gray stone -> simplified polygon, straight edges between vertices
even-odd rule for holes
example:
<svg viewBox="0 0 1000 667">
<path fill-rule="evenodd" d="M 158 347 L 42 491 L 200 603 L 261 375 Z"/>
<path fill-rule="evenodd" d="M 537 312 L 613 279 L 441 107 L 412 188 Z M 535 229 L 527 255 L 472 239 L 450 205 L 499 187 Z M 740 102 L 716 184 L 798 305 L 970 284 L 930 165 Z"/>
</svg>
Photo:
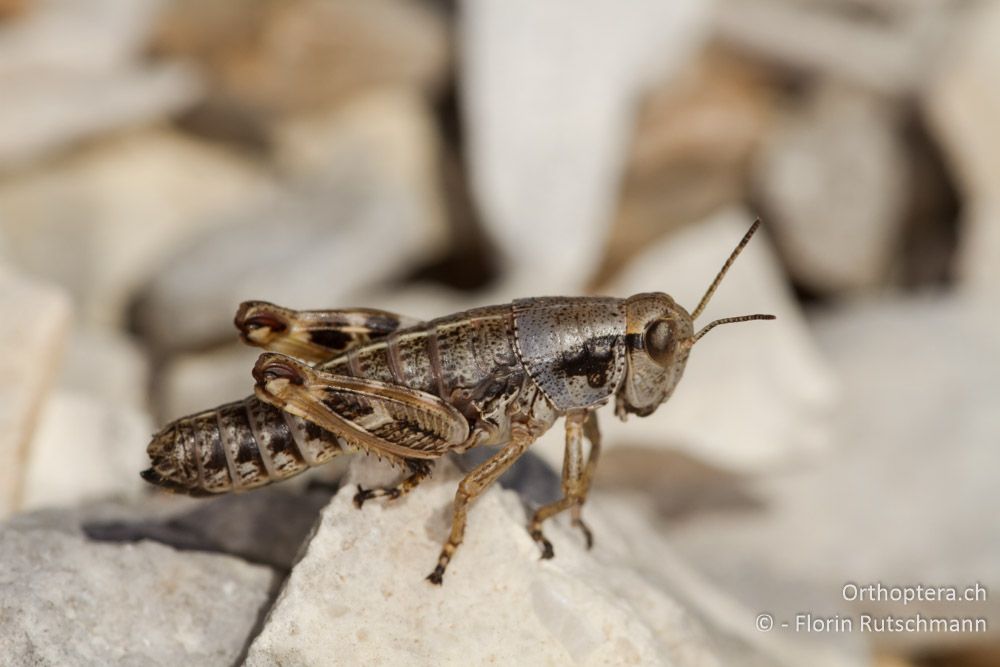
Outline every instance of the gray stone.
<svg viewBox="0 0 1000 667">
<path fill-rule="evenodd" d="M 812 93 L 806 105 L 778 123 L 762 147 L 754 167 L 754 179 L 761 204 L 789 270 L 799 283 L 819 293 L 838 294 L 869 289 L 886 283 L 899 244 L 909 191 L 907 153 L 898 129 L 898 112 L 891 105 L 865 91 L 828 83 Z"/>
<path fill-rule="evenodd" d="M 56 374 L 69 319 L 69 301 L 65 294 L 57 289 L 17 275 L 7 268 L 0 265 L 0 311 L 9 315 L 0 319 L 0 368 L 4 381 L 0 387 L 0 519 L 17 509 L 22 499 L 26 461 L 29 455 L 29 444 L 34 436 L 39 414 Z"/>
<path fill-rule="evenodd" d="M 459 15 L 460 72 L 472 187 L 483 219 L 511 275 L 510 292 L 522 294 L 580 292 L 590 274 L 598 269 L 604 248 L 607 223 L 613 216 L 634 121 L 634 100 L 646 88 L 675 74 L 706 37 L 710 4 L 694 1 L 620 3 L 612 0 L 564 0 L 553 2 L 466 0 Z"/>
<path fill-rule="evenodd" d="M 438 252 L 444 239 L 443 214 L 436 188 L 430 188 L 428 174 L 435 173 L 437 144 L 426 106 L 414 96 L 390 92 L 362 97 L 318 120 L 310 118 L 278 135 L 283 138 L 277 151 L 293 180 L 273 205 L 257 206 L 233 217 L 234 225 L 205 235 L 153 280 L 140 299 L 139 318 L 142 330 L 158 348 L 174 350 L 233 340 L 232 318 L 240 301 L 262 299 L 299 309 L 363 305 L 350 296 L 363 286 L 398 276 L 408 267 Z M 303 134 L 303 127 L 311 128 L 312 135 Z M 300 139 L 311 135 L 312 145 Z"/>
<path fill-rule="evenodd" d="M 668 538 L 683 555 L 744 602 L 792 622 L 799 611 L 856 616 L 862 612 L 985 618 L 992 634 L 1000 618 L 1000 603 L 991 595 L 987 601 L 972 603 L 867 603 L 842 599 L 842 588 L 846 583 L 896 585 L 950 585 L 962 588 L 979 582 L 991 592 L 1000 586 L 1000 540 L 994 529 L 998 492 L 995 475 L 1000 462 L 997 444 L 1000 352 L 1000 324 L 994 304 L 945 296 L 873 301 L 846 307 L 816 319 L 815 326 L 820 344 L 843 381 L 845 399 L 836 419 L 837 454 L 808 468 L 764 476 L 751 485 L 763 504 L 761 511 L 721 514 L 672 527 Z M 876 636 L 878 643 L 911 649 L 971 643 L 985 638 L 981 635 L 898 632 Z"/>
<path fill-rule="evenodd" d="M 227 556 L 179 552 L 153 541 L 120 545 L 94 542 L 56 520 L 52 527 L 52 515 L 29 515 L 0 527 L 0 559 L 5 564 L 0 573 L 0 653 L 9 665 L 215 665 L 236 663 L 267 601 L 275 576 L 269 568 L 248 564 Z"/>
</svg>

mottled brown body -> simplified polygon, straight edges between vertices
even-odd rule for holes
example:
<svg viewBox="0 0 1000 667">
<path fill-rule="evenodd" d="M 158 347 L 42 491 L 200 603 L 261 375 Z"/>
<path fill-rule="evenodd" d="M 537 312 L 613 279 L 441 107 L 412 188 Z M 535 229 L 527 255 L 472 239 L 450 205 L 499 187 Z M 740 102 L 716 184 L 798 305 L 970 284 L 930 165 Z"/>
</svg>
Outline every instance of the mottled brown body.
<svg viewBox="0 0 1000 667">
<path fill-rule="evenodd" d="M 381 310 L 293 311 L 263 302 L 248 302 L 239 309 L 235 322 L 246 342 L 271 350 L 260 357 L 253 373 L 256 380 L 255 396 L 175 421 L 156 434 L 148 447 L 153 466 L 142 474 L 150 482 L 195 496 L 250 489 L 284 479 L 350 450 L 373 453 L 409 471 L 408 477 L 389 489 L 359 489 L 354 501 L 359 505 L 372 497 L 404 495 L 430 473 L 430 461 L 447 453 L 484 445 L 505 445 L 463 480 L 456 494 L 452 531 L 430 580 L 440 584 L 447 563 L 462 540 L 468 504 L 503 473 L 558 417 L 566 417 L 566 452 L 563 473 L 563 498 L 536 511 L 529 528 L 547 558 L 553 549 L 540 530 L 544 520 L 568 508 L 590 544 L 592 536 L 580 518 L 600 449 L 595 410 L 614 397 L 618 416 L 648 414 L 669 397 L 682 374 L 691 346 L 709 329 L 724 322 L 771 318 L 757 315 L 713 321 L 696 335 L 692 324 L 737 254 L 756 228 L 756 223 L 734 252 L 692 316 L 664 293 L 639 294 L 625 299 L 598 297 L 553 297 L 528 299 L 463 312 L 423 323 Z M 590 441 L 590 453 L 584 461 L 583 439 Z"/>
</svg>

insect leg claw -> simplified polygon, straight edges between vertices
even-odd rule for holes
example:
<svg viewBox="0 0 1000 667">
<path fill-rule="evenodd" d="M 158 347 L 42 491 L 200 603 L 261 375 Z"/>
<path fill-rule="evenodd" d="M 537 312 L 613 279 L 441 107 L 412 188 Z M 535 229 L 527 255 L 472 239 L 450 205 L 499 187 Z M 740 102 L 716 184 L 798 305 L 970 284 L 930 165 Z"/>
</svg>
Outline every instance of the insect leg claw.
<svg viewBox="0 0 1000 667">
<path fill-rule="evenodd" d="M 572 525 L 579 528 L 583 533 L 585 539 L 586 547 L 588 550 L 592 549 L 594 541 L 592 532 L 586 524 L 579 518 L 573 518 Z"/>
<path fill-rule="evenodd" d="M 545 537 L 540 529 L 535 529 L 530 532 L 531 536 L 540 547 L 542 550 L 541 559 L 546 560 L 554 557 L 554 551 L 553 546 L 549 540 Z"/>
<path fill-rule="evenodd" d="M 369 500 L 375 496 L 373 490 L 369 489 L 365 489 L 359 485 L 357 487 L 357 492 L 353 498 L 353 502 L 356 508 L 361 509 L 365 501 Z"/>
<path fill-rule="evenodd" d="M 425 578 L 433 584 L 440 586 L 443 582 L 443 576 L 445 569 L 445 567 L 439 564 L 439 565 L 435 567 L 434 571 Z"/>
</svg>

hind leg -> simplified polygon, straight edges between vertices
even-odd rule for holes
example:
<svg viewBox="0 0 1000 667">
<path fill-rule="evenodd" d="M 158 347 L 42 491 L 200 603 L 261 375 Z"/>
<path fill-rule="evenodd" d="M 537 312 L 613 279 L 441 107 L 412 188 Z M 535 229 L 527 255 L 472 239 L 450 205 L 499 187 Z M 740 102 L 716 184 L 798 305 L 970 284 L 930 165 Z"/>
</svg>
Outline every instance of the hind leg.
<svg viewBox="0 0 1000 667">
<path fill-rule="evenodd" d="M 366 489 L 358 485 L 356 494 L 353 499 L 355 506 L 360 509 L 367 500 L 384 497 L 394 501 L 410 492 L 431 474 L 433 465 L 431 461 L 419 459 L 406 459 L 406 465 L 410 472 L 410 474 L 394 486 L 380 488 Z"/>
</svg>

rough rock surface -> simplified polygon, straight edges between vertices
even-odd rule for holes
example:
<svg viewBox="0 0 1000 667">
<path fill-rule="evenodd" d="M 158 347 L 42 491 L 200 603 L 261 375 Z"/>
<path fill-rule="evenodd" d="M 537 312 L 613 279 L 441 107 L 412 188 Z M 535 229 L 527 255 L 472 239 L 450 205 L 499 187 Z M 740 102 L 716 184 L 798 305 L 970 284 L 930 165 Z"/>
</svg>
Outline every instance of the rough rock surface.
<svg viewBox="0 0 1000 667">
<path fill-rule="evenodd" d="M 308 664 L 488 663 L 603 664 L 607 662 L 676 665 L 718 665 L 699 626 L 676 602 L 597 546 L 590 554 L 582 549 L 580 536 L 556 524 L 549 527 L 557 558 L 540 563 L 538 549 L 525 531 L 525 515 L 517 495 L 494 488 L 482 496 L 471 510 L 466 538 L 439 589 L 425 580 L 447 531 L 457 475 L 449 465 L 441 464 L 431 480 L 391 507 L 372 501 L 360 511 L 352 505 L 353 484 L 347 484 L 322 514 L 315 534 L 287 581 L 262 630 L 249 649 L 247 665 Z M 348 480 L 368 485 L 391 480 L 382 467 L 361 462 Z M 603 540 L 614 541 L 612 534 L 602 533 Z"/>
<path fill-rule="evenodd" d="M 9 315 L 0 319 L 0 374 L 5 378 L 0 388 L 0 518 L 17 509 L 23 492 L 23 477 L 29 453 L 29 447 L 47 391 L 56 375 L 69 316 L 69 300 L 61 291 L 16 275 L 7 268 L 0 265 L 0 311 Z"/>
<path fill-rule="evenodd" d="M 274 578 L 273 571 L 226 556 L 180 552 L 153 542 L 121 545 L 91 542 L 77 528 L 67 527 L 48 514 L 24 515 L 0 527 L 0 649 L 6 665 L 220 665 L 236 663 L 266 601 Z"/>
<path fill-rule="evenodd" d="M 673 396 L 648 418 L 631 417 L 624 423 L 613 415 L 613 405 L 600 410 L 601 427 L 609 454 L 616 445 L 679 449 L 728 470 L 759 470 L 819 453 L 831 444 L 830 431 L 837 384 L 815 345 L 802 314 L 780 273 L 765 225 L 735 263 L 695 326 L 702 326 L 715 318 L 752 313 L 775 313 L 777 320 L 722 326 L 708 334 L 692 351 L 684 374 Z M 606 291 L 619 297 L 646 291 L 663 291 L 692 311 L 729 253 L 752 222 L 744 212 L 733 209 L 686 228 L 656 244 L 634 260 Z M 541 447 L 551 461 L 562 462 L 562 433 L 549 431 Z"/>
<path fill-rule="evenodd" d="M 845 583 L 897 585 L 913 584 L 966 586 L 979 582 L 991 592 L 1000 588 L 1000 540 L 995 527 L 996 473 L 1000 466 L 998 397 L 1000 393 L 1000 324 L 994 304 L 941 297 L 925 297 L 894 301 L 886 299 L 847 307 L 816 320 L 817 339 L 844 383 L 844 403 L 837 413 L 837 453 L 808 469 L 765 477 L 751 486 L 764 503 L 762 511 L 722 514 L 675 527 L 668 536 L 672 544 L 724 588 L 749 604 L 789 617 L 804 609 L 819 615 L 846 611 L 840 592 Z M 986 617 L 992 634 L 1000 621 L 1000 604 L 992 594 L 986 602 L 966 604 L 855 605 L 847 611 Z M 928 644 L 980 640 L 982 635 L 937 636 L 923 633 L 888 633 L 874 639 L 882 643 Z"/>
<path fill-rule="evenodd" d="M 531 288 L 557 293 L 578 292 L 590 266 L 595 272 L 600 262 L 608 219 L 612 218 L 634 119 L 635 98 L 656 79 L 676 72 L 705 37 L 710 4 L 689 0 L 665 3 L 648 0 L 623 4 L 612 0 L 563 0 L 541 3 L 524 0 L 501 2 L 469 0 L 460 4 L 459 29 L 463 106 L 469 137 L 469 168 L 479 208 L 503 259 L 522 281 L 517 291 L 525 293 Z"/>
</svg>

